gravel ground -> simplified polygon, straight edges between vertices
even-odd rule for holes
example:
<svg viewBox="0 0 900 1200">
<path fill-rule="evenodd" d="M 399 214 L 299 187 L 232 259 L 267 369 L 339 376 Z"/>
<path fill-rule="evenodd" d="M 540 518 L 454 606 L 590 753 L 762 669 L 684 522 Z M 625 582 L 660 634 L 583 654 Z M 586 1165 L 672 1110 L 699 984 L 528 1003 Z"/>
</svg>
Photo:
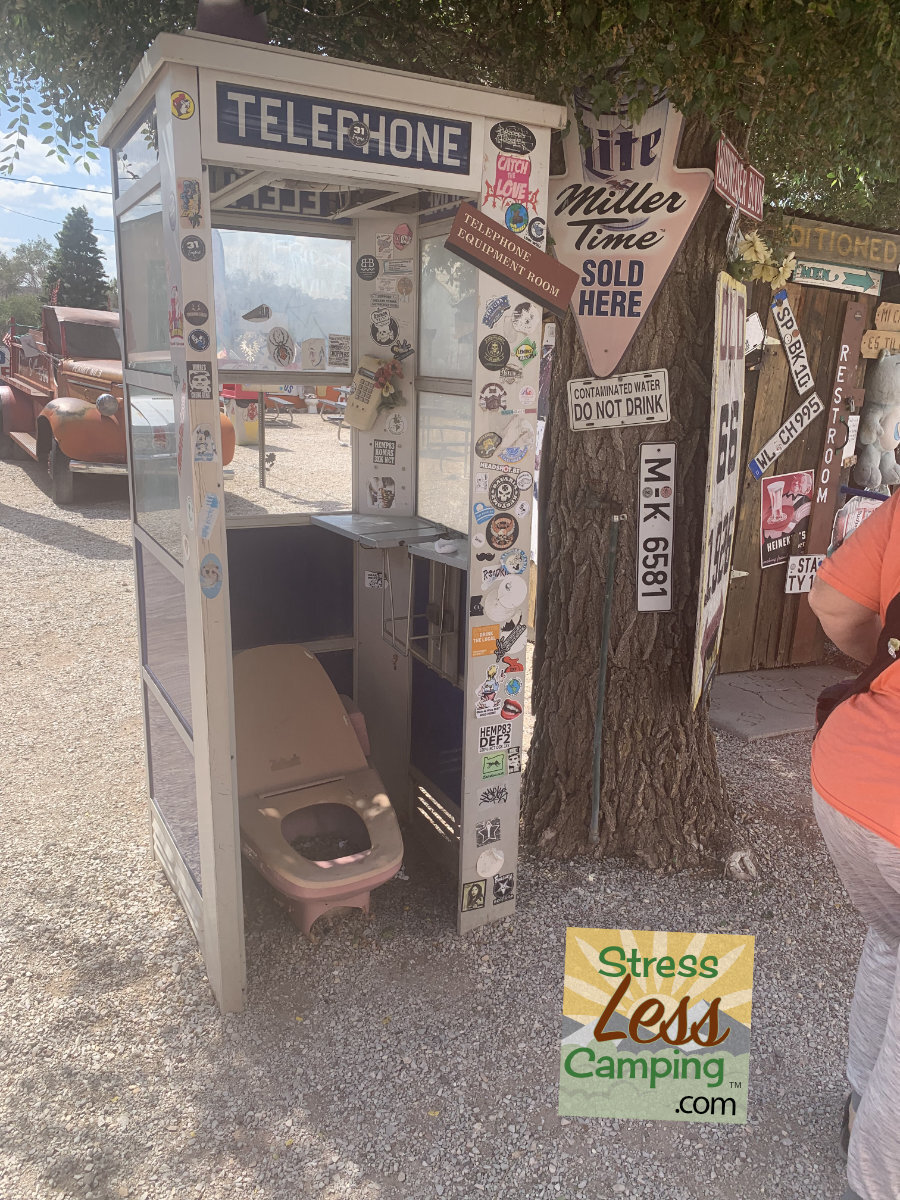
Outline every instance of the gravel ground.
<svg viewBox="0 0 900 1200">
<path fill-rule="evenodd" d="M 37 465 L 0 461 L 0 657 L 2 676 L 0 1003 L 0 1198 L 18 1200 L 57 1197 L 376 1200 L 559 1197 L 737 1200 L 839 1198 L 844 1180 L 836 1146 L 848 1003 L 862 927 L 842 894 L 812 819 L 806 778 L 809 738 L 800 736 L 749 746 L 723 737 L 722 756 L 762 871 L 760 883 L 738 885 L 699 871 L 674 877 L 637 871 L 619 862 L 522 863 L 518 915 L 460 940 L 453 931 L 454 895 L 412 854 L 408 879 L 379 889 L 371 923 L 358 914 L 336 920 L 318 946 L 308 945 L 280 913 L 258 876 L 245 871 L 250 1008 L 224 1019 L 213 1003 L 187 922 L 148 850 L 127 506 L 121 480 L 97 479 L 72 511 L 53 507 Z M 556 1116 L 564 932 L 567 925 L 750 932 L 758 935 L 749 1123 L 743 1127 L 577 1119 Z"/>
</svg>

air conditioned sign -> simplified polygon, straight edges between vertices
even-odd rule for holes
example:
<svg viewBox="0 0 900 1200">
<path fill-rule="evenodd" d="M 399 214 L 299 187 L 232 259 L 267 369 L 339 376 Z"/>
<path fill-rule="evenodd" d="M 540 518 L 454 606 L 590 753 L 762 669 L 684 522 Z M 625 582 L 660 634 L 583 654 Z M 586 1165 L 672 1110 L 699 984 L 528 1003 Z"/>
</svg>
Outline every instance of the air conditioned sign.
<svg viewBox="0 0 900 1200">
<path fill-rule="evenodd" d="M 674 165 L 683 117 L 664 100 L 650 107 L 639 126 L 627 121 L 627 104 L 621 112 L 594 117 L 587 103 L 575 102 L 589 139 L 585 146 L 580 143 L 578 122 L 573 114 L 566 144 L 566 176 L 560 180 L 552 180 L 548 220 L 557 258 L 578 274 L 579 283 L 570 301 L 593 373 L 603 379 L 613 374 L 641 323 L 712 186 L 713 174 L 707 169 L 678 170 Z"/>
<path fill-rule="evenodd" d="M 350 104 L 342 101 L 258 88 L 216 81 L 217 138 L 220 143 L 362 162 L 374 163 L 468 176 L 470 167 L 472 123 L 403 111 L 378 108 L 366 103 Z"/>
</svg>

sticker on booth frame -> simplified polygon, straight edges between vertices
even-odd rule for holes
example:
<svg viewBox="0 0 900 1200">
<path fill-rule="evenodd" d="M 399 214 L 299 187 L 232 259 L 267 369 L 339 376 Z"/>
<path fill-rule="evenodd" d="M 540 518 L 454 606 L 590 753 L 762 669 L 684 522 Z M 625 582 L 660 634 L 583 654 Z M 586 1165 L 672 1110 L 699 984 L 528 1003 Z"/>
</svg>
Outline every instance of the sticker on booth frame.
<svg viewBox="0 0 900 1200">
<path fill-rule="evenodd" d="M 192 97 L 186 92 L 182 90 L 177 90 L 170 93 L 170 104 L 172 115 L 181 120 L 188 120 L 194 115 L 195 109 L 195 103 Z"/>
<path fill-rule="evenodd" d="M 371 311 L 370 338 L 379 346 L 390 346 L 399 336 L 399 327 L 397 321 L 391 314 L 389 309 L 382 307 Z"/>
<path fill-rule="evenodd" d="M 397 436 L 404 434 L 407 428 L 406 418 L 401 413 L 390 413 L 386 418 L 384 426 L 385 432 Z"/>
<path fill-rule="evenodd" d="M 505 858 L 503 851 L 498 847 L 492 846 L 482 851 L 476 862 L 476 871 L 481 878 L 488 879 L 494 876 L 503 869 Z"/>
<path fill-rule="evenodd" d="M 199 262 L 205 257 L 206 251 L 206 245 L 202 238 L 193 233 L 184 237 L 181 242 L 181 252 L 184 258 L 192 262 Z"/>
<path fill-rule="evenodd" d="M 485 369 L 493 371 L 498 371 L 505 367 L 509 361 L 511 352 L 508 340 L 500 334 L 491 333 L 483 338 L 479 346 L 478 354 L 480 362 Z"/>
<path fill-rule="evenodd" d="M 513 747 L 508 752 L 508 770 L 510 775 L 521 773 L 521 747 Z"/>
<path fill-rule="evenodd" d="M 210 399 L 212 395 L 212 371 L 211 360 L 190 360 L 186 362 L 188 395 L 190 399 Z"/>
<path fill-rule="evenodd" d="M 494 653 L 497 642 L 500 635 L 500 624 L 491 624 L 472 629 L 471 634 L 471 657 L 487 656 Z"/>
<path fill-rule="evenodd" d="M 209 599 L 216 599 L 221 589 L 223 578 L 221 562 L 215 554 L 210 553 L 204 556 L 200 563 L 199 574 L 201 585 L 201 590 L 204 596 Z"/>
<path fill-rule="evenodd" d="M 476 847 L 483 847 L 488 845 L 501 839 L 501 822 L 500 817 L 494 817 L 478 823 L 475 828 L 475 835 Z"/>
<path fill-rule="evenodd" d="M 479 910 L 485 908 L 485 894 L 486 886 L 483 880 L 474 881 L 463 884 L 462 889 L 461 911 L 465 912 Z"/>
<path fill-rule="evenodd" d="M 508 800 L 508 788 L 504 785 L 493 785 L 482 790 L 479 800 L 479 806 L 484 805 L 506 804 Z"/>
<path fill-rule="evenodd" d="M 193 300 L 187 302 L 184 307 L 184 318 L 193 326 L 198 326 L 207 322 L 209 318 L 209 311 L 207 306 L 203 301 Z"/>
<path fill-rule="evenodd" d="M 373 442 L 373 465 L 395 465 L 396 461 L 396 441 L 388 439 L 383 439 L 375 438 Z"/>
<path fill-rule="evenodd" d="M 504 776 L 507 772 L 507 753 L 503 751 L 499 751 L 482 756 L 482 780 L 488 780 Z"/>
<path fill-rule="evenodd" d="M 209 540 L 218 518 L 220 505 L 219 497 L 214 493 L 206 493 L 200 513 L 200 528 L 199 535 L 201 539 Z"/>
<path fill-rule="evenodd" d="M 493 879 L 492 896 L 493 903 L 497 904 L 512 900 L 514 897 L 514 872 L 504 874 L 496 874 Z"/>
<path fill-rule="evenodd" d="M 359 278 L 367 282 L 373 281 L 378 276 L 380 269 L 379 259 L 375 255 L 369 254 L 363 254 L 357 259 L 356 266 L 356 272 Z"/>
<path fill-rule="evenodd" d="M 199 180 L 191 178 L 179 178 L 177 182 L 178 188 L 178 214 L 182 227 L 188 227 L 195 230 L 202 222 L 201 201 L 201 186 Z"/>
<path fill-rule="evenodd" d="M 209 348 L 210 340 L 208 333 L 204 330 L 200 329 L 194 329 L 188 336 L 188 344 L 195 352 L 204 352 Z"/>
<path fill-rule="evenodd" d="M 214 433 L 210 424 L 203 423 L 196 426 L 193 432 L 193 458 L 195 462 L 212 462 L 216 460 L 216 447 Z"/>
</svg>

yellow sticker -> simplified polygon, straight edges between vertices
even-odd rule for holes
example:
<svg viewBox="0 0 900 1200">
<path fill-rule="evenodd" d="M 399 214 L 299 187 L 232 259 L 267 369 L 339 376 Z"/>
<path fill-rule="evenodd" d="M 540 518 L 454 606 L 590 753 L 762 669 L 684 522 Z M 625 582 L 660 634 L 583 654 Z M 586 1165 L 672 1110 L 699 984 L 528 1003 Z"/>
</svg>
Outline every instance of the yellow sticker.
<svg viewBox="0 0 900 1200">
<path fill-rule="evenodd" d="M 186 91 L 173 91 L 170 98 L 172 115 L 181 120 L 186 120 L 192 117 L 195 111 L 195 104 L 193 99 Z"/>
</svg>

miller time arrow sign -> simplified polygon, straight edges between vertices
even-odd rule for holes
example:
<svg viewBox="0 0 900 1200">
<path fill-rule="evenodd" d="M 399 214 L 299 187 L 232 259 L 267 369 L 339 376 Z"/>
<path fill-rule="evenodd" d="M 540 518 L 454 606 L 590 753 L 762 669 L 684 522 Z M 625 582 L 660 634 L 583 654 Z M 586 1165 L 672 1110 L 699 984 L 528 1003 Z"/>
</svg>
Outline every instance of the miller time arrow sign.
<svg viewBox="0 0 900 1200">
<path fill-rule="evenodd" d="M 714 175 L 706 169 L 679 170 L 674 164 L 684 117 L 663 99 L 650 107 L 639 125 L 627 121 L 627 103 L 616 113 L 595 117 L 577 94 L 575 102 L 590 141 L 582 147 L 574 114 L 566 144 L 566 175 L 550 181 L 549 227 L 557 258 L 579 275 L 571 304 L 593 373 L 603 379 L 613 374 L 638 329 L 711 188 Z"/>
</svg>

